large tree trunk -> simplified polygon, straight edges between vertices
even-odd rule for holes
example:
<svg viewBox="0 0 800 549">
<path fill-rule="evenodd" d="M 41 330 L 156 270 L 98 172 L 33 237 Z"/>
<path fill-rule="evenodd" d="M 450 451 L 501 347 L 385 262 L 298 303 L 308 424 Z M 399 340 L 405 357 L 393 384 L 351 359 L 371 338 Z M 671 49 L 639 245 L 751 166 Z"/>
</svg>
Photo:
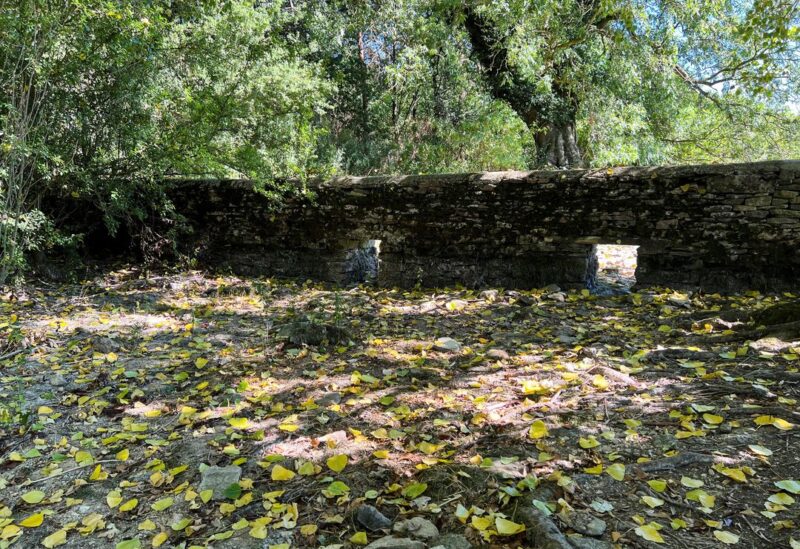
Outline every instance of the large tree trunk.
<svg viewBox="0 0 800 549">
<path fill-rule="evenodd" d="M 544 131 L 535 134 L 535 141 L 537 149 L 537 156 L 540 163 L 558 167 L 583 167 L 583 159 L 577 143 L 574 120 L 560 125 L 552 125 Z"/>
<path fill-rule="evenodd" d="M 551 94 L 545 96 L 513 66 L 509 64 L 508 50 L 502 38 L 491 25 L 467 5 L 465 9 L 465 26 L 470 38 L 473 53 L 484 72 L 490 91 L 495 98 L 506 102 L 521 118 L 533 132 L 537 151 L 537 164 L 563 168 L 583 166 L 583 158 L 576 138 L 575 125 L 577 101 L 573 96 L 558 86 L 553 87 Z"/>
</svg>

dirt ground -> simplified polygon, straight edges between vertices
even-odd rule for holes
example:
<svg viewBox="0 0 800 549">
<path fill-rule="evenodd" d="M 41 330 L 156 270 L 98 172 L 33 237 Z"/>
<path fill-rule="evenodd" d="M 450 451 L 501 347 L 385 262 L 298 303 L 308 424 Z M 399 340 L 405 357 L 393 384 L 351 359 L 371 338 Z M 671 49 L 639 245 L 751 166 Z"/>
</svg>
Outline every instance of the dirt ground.
<svg viewBox="0 0 800 549">
<path fill-rule="evenodd" d="M 427 540 L 421 546 L 532 547 L 539 535 L 529 511 L 554 528 L 565 547 L 798 547 L 800 473 L 799 342 L 772 337 L 752 340 L 736 334 L 750 313 L 796 297 L 749 292 L 734 296 L 691 294 L 660 288 L 640 288 L 627 295 L 601 296 L 552 288 L 529 291 L 447 289 L 406 291 L 363 287 L 339 289 L 316 284 L 215 276 L 192 272 L 143 277 L 135 269 L 121 269 L 72 286 L 37 285 L 3 296 L 0 312 L 0 547 L 356 547 L 384 539 L 391 528 L 371 530 L 357 518 L 357 511 L 370 504 L 394 525 L 410 517 L 425 517 L 443 534 L 461 535 L 460 542 Z M 215 466 L 235 474 L 214 484 Z"/>
</svg>

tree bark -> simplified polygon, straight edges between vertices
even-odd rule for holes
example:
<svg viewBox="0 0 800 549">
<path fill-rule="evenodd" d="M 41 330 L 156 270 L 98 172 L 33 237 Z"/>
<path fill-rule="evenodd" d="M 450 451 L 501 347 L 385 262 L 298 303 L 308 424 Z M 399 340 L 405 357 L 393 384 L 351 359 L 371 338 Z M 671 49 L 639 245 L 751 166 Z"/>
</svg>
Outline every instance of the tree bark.
<svg viewBox="0 0 800 549">
<path fill-rule="evenodd" d="M 537 149 L 537 163 L 562 168 L 584 166 L 582 155 L 576 139 L 576 124 L 577 102 L 576 98 L 558 86 L 554 86 L 550 95 L 544 95 L 508 62 L 509 56 L 508 48 L 489 23 L 467 6 L 465 10 L 465 25 L 475 57 L 482 69 L 493 97 L 507 103 L 520 117 L 534 134 L 534 139 Z"/>
<path fill-rule="evenodd" d="M 558 167 L 583 167 L 583 159 L 577 142 L 574 119 L 559 125 L 553 124 L 544 131 L 536 133 L 534 137 L 537 149 L 537 155 L 540 163 Z"/>
</svg>

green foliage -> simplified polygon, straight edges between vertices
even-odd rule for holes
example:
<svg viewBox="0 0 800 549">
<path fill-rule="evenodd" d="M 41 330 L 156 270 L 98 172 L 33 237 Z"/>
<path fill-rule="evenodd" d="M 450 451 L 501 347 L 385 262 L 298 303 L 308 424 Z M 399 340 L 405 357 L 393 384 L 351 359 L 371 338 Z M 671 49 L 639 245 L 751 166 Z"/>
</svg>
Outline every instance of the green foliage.
<svg viewBox="0 0 800 549">
<path fill-rule="evenodd" d="M 554 128 L 573 128 L 583 163 L 593 166 L 747 160 L 798 156 L 800 77 L 797 5 L 787 0 L 721 0 L 675 3 L 652 0 L 485 1 L 413 0 L 361 3 L 339 1 L 223 1 L 22 0 L 0 2 L 0 203 L 0 238 L 5 253 L 0 277 L 23 268 L 31 251 L 51 248 L 71 235 L 58 235 L 61 213 L 38 205 L 74 199 L 98 207 L 111 234 L 123 228 L 138 239 L 143 255 L 165 253 L 180 230 L 180 221 L 170 206 L 168 188 L 174 178 L 251 178 L 278 204 L 287 193 L 304 192 L 303 180 L 335 174 L 408 173 L 524 169 L 548 159 L 541 150 Z M 475 41 L 476 20 L 490 50 L 482 53 Z M 487 59 L 502 59 L 502 68 L 487 66 Z"/>
</svg>

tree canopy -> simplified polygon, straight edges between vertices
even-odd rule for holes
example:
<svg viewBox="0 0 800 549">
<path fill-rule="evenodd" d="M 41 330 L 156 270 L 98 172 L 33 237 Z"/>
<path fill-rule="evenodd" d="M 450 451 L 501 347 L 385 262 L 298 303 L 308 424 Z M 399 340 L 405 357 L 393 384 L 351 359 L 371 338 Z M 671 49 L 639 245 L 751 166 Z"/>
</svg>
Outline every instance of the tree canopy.
<svg viewBox="0 0 800 549">
<path fill-rule="evenodd" d="M 58 213 L 31 217 L 42 197 L 67 195 L 84 199 L 99 207 L 112 231 L 122 224 L 142 233 L 154 217 L 170 218 L 164 188 L 172 178 L 243 177 L 262 182 L 266 192 L 286 190 L 280 182 L 334 174 L 409 173 L 729 161 L 797 157 L 800 146 L 799 10 L 796 0 L 630 0 L 504 0 L 312 0 L 160 0 L 125 2 L 117 0 L 0 0 L 0 155 L 3 202 L 3 245 L 8 259 L 43 243 L 27 234 L 58 222 Z"/>
</svg>

